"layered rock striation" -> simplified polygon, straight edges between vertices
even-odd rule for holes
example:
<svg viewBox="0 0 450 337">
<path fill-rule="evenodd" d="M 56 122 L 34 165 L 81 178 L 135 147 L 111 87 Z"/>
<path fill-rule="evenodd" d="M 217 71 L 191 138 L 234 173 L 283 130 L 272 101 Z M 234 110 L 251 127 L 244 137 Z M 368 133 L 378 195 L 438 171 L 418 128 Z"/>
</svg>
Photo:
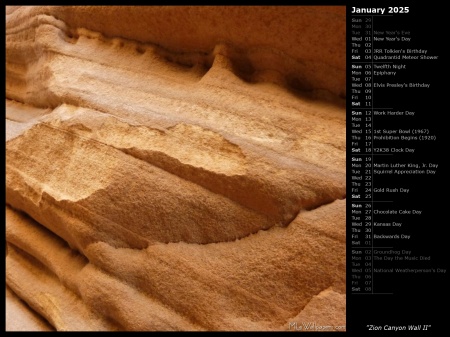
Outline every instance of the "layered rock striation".
<svg viewBox="0 0 450 337">
<path fill-rule="evenodd" d="M 315 320 L 319 325 L 345 326 L 345 9 L 337 7 L 66 7 L 8 7 L 6 21 L 6 280 L 11 310 L 22 310 L 24 322 L 34 317 L 33 329 L 80 330 L 288 330 L 292 321 Z M 11 327 L 21 325 L 10 315 Z M 14 305 L 20 298 L 28 307 Z"/>
</svg>

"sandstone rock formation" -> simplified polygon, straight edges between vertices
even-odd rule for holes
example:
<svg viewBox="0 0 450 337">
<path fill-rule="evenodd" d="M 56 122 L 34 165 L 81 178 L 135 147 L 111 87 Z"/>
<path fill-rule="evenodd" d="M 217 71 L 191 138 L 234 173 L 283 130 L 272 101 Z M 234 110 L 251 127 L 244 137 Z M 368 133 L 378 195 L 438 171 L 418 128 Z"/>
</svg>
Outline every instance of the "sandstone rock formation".
<svg viewBox="0 0 450 337">
<path fill-rule="evenodd" d="M 11 330 L 288 330 L 292 322 L 314 321 L 318 324 L 343 327 L 345 320 L 345 8 L 331 7 L 8 7 L 6 21 L 6 234 L 7 323 Z"/>
</svg>

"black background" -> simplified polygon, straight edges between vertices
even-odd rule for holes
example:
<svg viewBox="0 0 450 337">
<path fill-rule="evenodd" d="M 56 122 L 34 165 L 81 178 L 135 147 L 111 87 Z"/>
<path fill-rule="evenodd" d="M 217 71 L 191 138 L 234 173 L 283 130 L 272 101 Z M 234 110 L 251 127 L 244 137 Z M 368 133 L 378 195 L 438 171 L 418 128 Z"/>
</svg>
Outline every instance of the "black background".
<svg viewBox="0 0 450 337">
<path fill-rule="evenodd" d="M 403 262 L 398 264 L 375 262 L 376 267 L 424 268 L 439 267 L 447 269 L 447 273 L 422 274 L 404 273 L 374 274 L 374 288 L 381 292 L 393 293 L 376 295 L 352 294 L 350 283 L 350 236 L 350 199 L 347 203 L 347 334 L 361 336 L 372 335 L 399 335 L 418 336 L 439 335 L 448 330 L 448 268 L 449 244 L 446 232 L 449 222 L 447 217 L 448 161 L 447 137 L 449 133 L 446 121 L 449 113 L 447 105 L 448 91 L 448 65 L 446 52 L 450 19 L 445 8 L 428 3 L 394 2 L 389 3 L 371 2 L 347 3 L 347 149 L 350 149 L 350 113 L 351 25 L 351 7 L 386 7 L 384 17 L 374 17 L 373 25 L 375 30 L 409 30 L 413 39 L 408 43 L 374 43 L 374 48 L 407 48 L 428 49 L 427 55 L 439 55 L 438 60 L 407 61 L 394 61 L 407 65 L 406 70 L 400 70 L 395 77 L 374 77 L 374 82 L 432 83 L 430 89 L 411 88 L 405 89 L 373 89 L 374 107 L 390 107 L 400 111 L 408 110 L 417 112 L 414 117 L 374 117 L 374 129 L 393 129 L 426 128 L 437 137 L 437 141 L 407 142 L 375 142 L 374 146 L 415 147 L 415 154 L 376 157 L 377 162 L 435 163 L 439 165 L 436 175 L 416 175 L 412 176 L 374 175 L 373 187 L 406 187 L 412 191 L 404 197 L 397 193 L 393 195 L 395 206 L 382 205 L 374 207 L 401 209 L 423 209 L 422 216 L 409 216 L 406 222 L 405 217 L 385 216 L 387 220 L 403 219 L 406 234 L 412 234 L 409 242 L 392 240 L 388 243 L 394 245 L 396 250 L 403 249 L 412 250 L 414 255 L 432 256 L 431 262 Z M 432 325 L 425 331 L 385 331 L 385 325 L 396 326 L 421 325 Z M 388 6 L 409 6 L 409 13 L 386 17 Z M 368 325 L 379 325 L 382 330 L 370 331 Z M 347 173 L 351 171 L 351 162 L 347 159 Z M 350 175 L 347 174 L 347 189 L 350 189 Z M 389 196 L 375 193 L 375 199 Z M 384 219 L 380 215 L 376 221 Z"/>
<path fill-rule="evenodd" d="M 424 215 L 408 223 L 408 228 L 413 236 L 406 249 L 415 250 L 415 255 L 432 255 L 433 265 L 444 266 L 447 270 L 446 275 L 438 274 L 392 274 L 378 275 L 374 281 L 382 283 L 392 295 L 352 295 L 349 278 L 347 278 L 347 331 L 338 335 L 366 336 L 375 335 L 440 336 L 447 332 L 449 295 L 448 260 L 450 245 L 447 235 L 449 224 L 447 214 L 448 204 L 448 159 L 449 152 L 446 146 L 450 131 L 446 118 L 450 113 L 447 102 L 449 98 L 448 55 L 450 17 L 443 3 L 422 1 L 414 3 L 410 1 L 397 2 L 363 1 L 340 1 L 336 3 L 326 2 L 322 5 L 347 5 L 347 32 L 351 32 L 351 7 L 373 7 L 408 6 L 411 11 L 407 14 L 397 14 L 385 20 L 390 30 L 396 27 L 411 31 L 415 41 L 407 46 L 428 49 L 428 55 L 439 55 L 439 61 L 401 62 L 408 65 L 407 71 L 403 71 L 406 81 L 431 83 L 432 87 L 428 90 L 421 89 L 397 91 L 394 101 L 390 93 L 379 89 L 374 92 L 375 106 L 381 106 L 385 103 L 400 110 L 411 110 L 416 112 L 416 117 L 411 120 L 411 126 L 405 125 L 408 120 L 404 118 L 377 118 L 375 128 L 417 128 L 419 124 L 429 129 L 438 137 L 437 141 L 413 144 L 417 152 L 413 155 L 405 156 L 395 161 L 402 162 L 431 162 L 439 164 L 437 176 L 417 176 L 400 178 L 402 186 L 413 189 L 413 194 L 406 200 L 402 201 L 405 208 L 415 208 L 424 210 Z M 427 331 L 390 332 L 383 329 L 385 325 L 409 325 L 411 324 L 432 324 Z M 391 186 L 400 184 L 399 177 L 384 177 L 376 177 L 376 184 Z M 347 33 L 347 69 L 350 69 L 350 35 Z M 350 263 L 350 240 L 347 240 L 347 270 L 351 270 Z M 368 331 L 367 324 L 382 326 L 380 331 Z M 347 104 L 350 103 L 350 82 L 347 76 Z M 347 123 L 347 148 L 350 148 L 349 143 L 351 127 Z M 376 20 L 377 29 L 384 30 L 381 20 Z M 304 5 L 320 5 L 320 2 L 309 2 Z M 351 163 L 347 160 L 347 172 L 350 172 Z M 347 237 L 350 237 L 350 226 L 347 224 Z M 347 216 L 350 209 L 350 202 L 347 200 Z M 415 264 L 414 268 L 420 268 L 420 264 Z M 347 105 L 347 113 L 351 110 Z M 346 186 L 350 186 L 348 178 Z"/>
</svg>

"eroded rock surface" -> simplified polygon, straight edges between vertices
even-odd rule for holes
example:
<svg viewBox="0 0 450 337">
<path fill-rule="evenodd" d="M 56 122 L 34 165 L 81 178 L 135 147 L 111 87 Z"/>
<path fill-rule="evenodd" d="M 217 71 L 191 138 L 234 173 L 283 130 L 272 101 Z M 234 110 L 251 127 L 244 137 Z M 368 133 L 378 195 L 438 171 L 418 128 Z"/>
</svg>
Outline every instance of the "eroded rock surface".
<svg viewBox="0 0 450 337">
<path fill-rule="evenodd" d="M 8 7 L 6 21 L 6 230 L 7 245 L 6 280 L 9 289 L 50 325 L 33 324 L 31 329 L 84 330 L 288 330 L 291 322 L 316 321 L 322 325 L 345 326 L 345 93 L 345 9 L 337 7 L 206 7 Z M 18 329 L 13 317 L 9 316 L 11 330 Z M 13 308 L 28 315 L 28 309 Z"/>
</svg>

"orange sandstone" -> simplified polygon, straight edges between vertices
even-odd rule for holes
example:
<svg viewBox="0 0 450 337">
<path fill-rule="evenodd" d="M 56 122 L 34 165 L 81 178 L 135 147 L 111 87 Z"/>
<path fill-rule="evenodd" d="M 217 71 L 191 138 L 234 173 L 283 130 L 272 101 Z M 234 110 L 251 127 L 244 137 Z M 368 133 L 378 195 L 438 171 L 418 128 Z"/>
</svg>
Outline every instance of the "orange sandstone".
<svg viewBox="0 0 450 337">
<path fill-rule="evenodd" d="M 7 304 L 20 298 L 27 306 L 9 305 L 8 327 L 19 331 L 21 326 L 36 330 L 289 330 L 293 322 L 313 321 L 341 329 L 345 324 L 345 13 L 344 7 L 213 7 L 8 7 L 6 19 L 6 262 Z"/>
</svg>

